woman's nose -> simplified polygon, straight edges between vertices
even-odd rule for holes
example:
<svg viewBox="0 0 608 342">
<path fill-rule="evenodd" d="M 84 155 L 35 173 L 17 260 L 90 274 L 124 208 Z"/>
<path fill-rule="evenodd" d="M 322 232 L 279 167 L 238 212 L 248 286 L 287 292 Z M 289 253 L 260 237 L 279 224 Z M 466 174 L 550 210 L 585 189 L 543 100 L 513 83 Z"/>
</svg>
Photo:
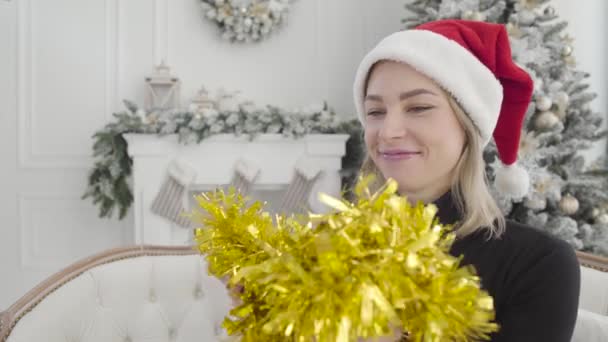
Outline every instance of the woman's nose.
<svg viewBox="0 0 608 342">
<path fill-rule="evenodd" d="M 385 116 L 380 129 L 379 134 L 382 139 L 391 139 L 400 138 L 404 137 L 407 133 L 407 125 L 406 121 L 404 117 L 398 113 L 391 112 L 387 112 Z"/>
</svg>

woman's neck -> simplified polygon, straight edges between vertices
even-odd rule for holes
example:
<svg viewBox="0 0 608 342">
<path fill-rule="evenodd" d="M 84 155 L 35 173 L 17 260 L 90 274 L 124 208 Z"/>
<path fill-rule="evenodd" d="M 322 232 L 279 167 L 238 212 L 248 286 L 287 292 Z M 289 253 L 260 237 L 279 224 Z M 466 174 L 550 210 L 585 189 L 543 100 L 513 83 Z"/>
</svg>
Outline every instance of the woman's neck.
<svg viewBox="0 0 608 342">
<path fill-rule="evenodd" d="M 406 197 L 408 201 L 412 205 L 416 205 L 420 201 L 426 204 L 434 202 L 449 191 L 450 191 L 450 186 L 440 186 L 442 187 L 430 188 L 424 189 L 420 191 L 409 192 L 405 191 L 399 191 L 399 194 Z"/>
</svg>

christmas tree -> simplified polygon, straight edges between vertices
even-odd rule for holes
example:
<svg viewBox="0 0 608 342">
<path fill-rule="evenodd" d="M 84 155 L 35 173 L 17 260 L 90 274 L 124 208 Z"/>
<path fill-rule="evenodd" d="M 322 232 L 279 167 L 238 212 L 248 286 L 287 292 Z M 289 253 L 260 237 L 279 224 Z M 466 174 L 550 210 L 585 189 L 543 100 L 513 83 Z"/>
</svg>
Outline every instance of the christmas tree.
<svg viewBox="0 0 608 342">
<path fill-rule="evenodd" d="M 524 198 L 516 199 L 505 198 L 494 192 L 497 201 L 508 218 L 542 229 L 568 242 L 576 249 L 608 256 L 608 176 L 605 159 L 587 162 L 581 151 L 587 150 L 597 141 L 607 135 L 599 129 L 602 123 L 602 114 L 593 111 L 589 105 L 596 96 L 585 82 L 589 74 L 576 69 L 571 38 L 564 33 L 567 23 L 559 19 L 549 0 L 417 0 L 408 2 L 406 7 L 412 15 L 403 20 L 406 27 L 410 28 L 428 21 L 451 18 L 484 21 L 504 24 L 509 34 L 513 57 L 517 64 L 527 71 L 535 82 L 534 97 L 527 112 L 520 143 L 519 162 L 530 174 L 530 191 Z M 483 154 L 487 164 L 487 175 L 492 181 L 498 161 L 496 147 L 491 143 Z"/>
</svg>

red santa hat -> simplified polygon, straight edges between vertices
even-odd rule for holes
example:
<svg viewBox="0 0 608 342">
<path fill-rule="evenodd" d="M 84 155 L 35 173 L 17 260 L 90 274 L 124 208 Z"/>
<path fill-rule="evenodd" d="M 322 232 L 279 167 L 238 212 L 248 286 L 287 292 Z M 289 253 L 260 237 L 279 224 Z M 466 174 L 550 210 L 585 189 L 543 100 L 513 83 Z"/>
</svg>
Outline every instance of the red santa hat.
<svg viewBox="0 0 608 342">
<path fill-rule="evenodd" d="M 516 198 L 525 196 L 528 192 L 529 180 L 527 172 L 516 163 L 521 131 L 524 118 L 533 93 L 533 82 L 530 76 L 513 62 L 507 33 L 503 25 L 484 22 L 457 20 L 441 20 L 423 24 L 413 29 L 394 33 L 383 39 L 364 57 L 357 71 L 354 84 L 354 92 L 355 104 L 359 119 L 365 126 L 365 114 L 363 105 L 368 75 L 374 64 L 382 60 L 388 60 L 406 63 L 432 79 L 455 98 L 477 127 L 485 146 L 493 135 L 503 167 L 496 171 L 495 186 L 504 194 Z"/>
</svg>

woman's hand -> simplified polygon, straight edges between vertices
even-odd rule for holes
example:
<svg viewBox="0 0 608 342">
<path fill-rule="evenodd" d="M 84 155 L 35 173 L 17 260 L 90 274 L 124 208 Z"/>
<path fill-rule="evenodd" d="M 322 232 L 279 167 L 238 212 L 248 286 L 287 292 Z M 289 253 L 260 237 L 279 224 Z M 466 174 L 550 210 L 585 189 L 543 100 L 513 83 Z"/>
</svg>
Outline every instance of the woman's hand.
<svg viewBox="0 0 608 342">
<path fill-rule="evenodd" d="M 240 294 L 242 294 L 244 289 L 242 285 L 241 284 L 237 284 L 233 286 L 229 286 L 229 279 L 227 275 L 226 277 L 221 278 L 221 280 L 227 288 L 230 295 L 232 299 L 234 307 L 239 305 L 243 303 L 242 302 L 240 298 Z"/>
</svg>

